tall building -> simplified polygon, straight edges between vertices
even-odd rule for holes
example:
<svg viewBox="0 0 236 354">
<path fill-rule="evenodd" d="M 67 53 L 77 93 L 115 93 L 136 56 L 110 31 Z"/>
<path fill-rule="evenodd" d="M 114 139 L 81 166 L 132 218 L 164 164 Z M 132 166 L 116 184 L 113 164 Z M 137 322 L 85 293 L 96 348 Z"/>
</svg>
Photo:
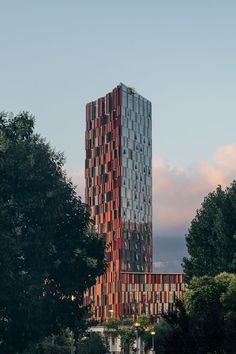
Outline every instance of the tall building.
<svg viewBox="0 0 236 354">
<path fill-rule="evenodd" d="M 85 201 L 95 222 L 99 236 L 103 238 L 107 249 L 106 255 L 108 264 L 108 272 L 103 276 L 99 277 L 95 286 L 88 290 L 86 297 L 86 303 L 91 303 L 95 318 L 102 320 L 112 316 L 120 318 L 125 316 L 129 317 L 144 313 L 155 316 L 169 307 L 174 301 L 175 296 L 181 296 L 183 288 L 182 274 L 171 274 L 165 275 L 152 273 L 152 109 L 151 102 L 140 95 L 133 89 L 128 87 L 121 83 L 105 96 L 86 105 L 86 124 L 85 145 L 86 151 L 85 174 Z"/>
</svg>

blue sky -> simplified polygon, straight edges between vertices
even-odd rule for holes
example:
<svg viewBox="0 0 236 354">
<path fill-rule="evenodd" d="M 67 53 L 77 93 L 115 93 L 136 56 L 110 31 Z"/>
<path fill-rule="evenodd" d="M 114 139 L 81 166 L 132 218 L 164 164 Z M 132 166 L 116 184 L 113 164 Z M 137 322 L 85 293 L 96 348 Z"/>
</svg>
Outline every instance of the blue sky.
<svg viewBox="0 0 236 354">
<path fill-rule="evenodd" d="M 84 167 L 84 136 L 85 122 L 84 111 L 85 103 L 105 94 L 121 81 L 135 89 L 153 102 L 153 153 L 155 159 L 165 161 L 166 171 L 174 182 L 178 179 L 196 179 L 199 162 L 203 160 L 214 167 L 216 150 L 231 144 L 230 152 L 234 151 L 236 124 L 236 23 L 236 1 L 232 0 L 102 0 L 0 0 L 0 41 L 1 45 L 0 66 L 0 110 L 12 111 L 29 110 L 36 116 L 36 129 L 58 149 L 64 151 L 67 158 L 67 169 L 79 176 Z M 177 233 L 183 235 L 186 228 L 183 223 Z M 166 233 L 174 234 L 175 225 L 170 229 L 166 226 Z M 164 191 L 165 186 L 160 184 L 159 191 Z M 158 182 L 158 168 L 155 176 Z M 191 208 L 198 207 L 198 201 Z M 232 154 L 232 164 L 236 162 Z M 166 203 L 162 196 L 161 203 Z M 169 205 L 174 205 L 170 198 Z"/>
</svg>

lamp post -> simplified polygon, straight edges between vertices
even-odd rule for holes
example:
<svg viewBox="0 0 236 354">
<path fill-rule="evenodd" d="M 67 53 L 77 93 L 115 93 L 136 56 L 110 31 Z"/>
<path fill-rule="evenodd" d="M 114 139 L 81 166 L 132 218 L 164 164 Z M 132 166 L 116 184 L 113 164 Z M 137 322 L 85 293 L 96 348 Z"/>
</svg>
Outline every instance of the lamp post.
<svg viewBox="0 0 236 354">
<path fill-rule="evenodd" d="M 134 326 L 136 329 L 136 342 L 137 354 L 140 354 L 139 341 L 138 330 L 141 325 L 139 322 L 135 322 L 134 325 Z"/>
<path fill-rule="evenodd" d="M 154 337 L 156 333 L 153 329 L 150 333 L 152 337 L 152 353 L 155 354 L 154 347 Z"/>
</svg>

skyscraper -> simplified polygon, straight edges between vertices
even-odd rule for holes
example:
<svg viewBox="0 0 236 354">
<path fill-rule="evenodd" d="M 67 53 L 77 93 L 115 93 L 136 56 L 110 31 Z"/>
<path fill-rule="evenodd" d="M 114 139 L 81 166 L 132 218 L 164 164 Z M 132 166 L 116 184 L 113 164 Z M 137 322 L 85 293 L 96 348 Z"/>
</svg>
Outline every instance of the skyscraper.
<svg viewBox="0 0 236 354">
<path fill-rule="evenodd" d="M 151 102 L 140 95 L 133 89 L 128 87 L 121 83 L 105 96 L 86 105 L 86 124 L 85 145 L 86 151 L 85 174 L 86 185 L 85 190 L 85 201 L 95 222 L 99 236 L 103 238 L 106 243 L 108 268 L 107 274 L 99 278 L 96 285 L 88 291 L 86 298 L 87 304 L 91 301 L 96 319 L 105 319 L 111 316 L 119 317 L 136 315 L 140 313 L 155 315 L 163 310 L 156 295 L 161 289 L 160 284 L 182 284 L 182 274 L 163 275 L 151 273 L 152 269 L 152 111 Z M 162 303 L 172 303 L 165 294 Z M 164 292 L 169 292 L 171 287 L 162 287 Z M 172 291 L 182 291 L 176 288 Z"/>
</svg>

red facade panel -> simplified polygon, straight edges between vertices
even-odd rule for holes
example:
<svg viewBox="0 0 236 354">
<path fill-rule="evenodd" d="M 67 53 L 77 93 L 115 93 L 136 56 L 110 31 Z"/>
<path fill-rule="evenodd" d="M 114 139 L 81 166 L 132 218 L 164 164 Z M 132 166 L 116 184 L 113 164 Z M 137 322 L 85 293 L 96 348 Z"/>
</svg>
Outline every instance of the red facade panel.
<svg viewBox="0 0 236 354">
<path fill-rule="evenodd" d="M 144 225 L 133 223 L 129 221 L 124 222 L 121 215 L 121 188 L 122 180 L 121 157 L 121 139 L 122 91 L 122 85 L 118 85 L 113 91 L 97 100 L 86 105 L 86 122 L 85 145 L 86 152 L 85 173 L 85 201 L 88 205 L 93 219 L 98 227 L 99 236 L 104 238 L 107 245 L 107 253 L 108 269 L 107 274 L 98 278 L 95 286 L 89 290 L 85 296 L 85 304 L 91 303 L 95 318 L 102 321 L 110 317 L 112 309 L 114 317 L 134 317 L 142 313 L 147 313 L 155 317 L 159 312 L 164 311 L 164 304 L 169 306 L 170 298 L 169 293 L 175 284 L 178 295 L 182 296 L 182 291 L 177 290 L 177 285 L 184 288 L 182 276 L 176 275 L 167 275 L 148 273 L 121 272 L 122 267 L 126 267 L 127 261 L 124 265 L 124 250 L 131 249 L 131 240 L 126 239 L 128 246 L 124 246 L 123 229 L 127 230 L 130 234 L 144 231 Z M 138 114 L 144 114 L 145 101 L 142 97 L 138 96 L 136 105 Z M 142 257 L 142 263 L 146 254 L 151 255 L 152 241 L 151 236 L 146 242 Z M 131 98 L 133 112 L 135 108 L 134 94 Z M 151 260 L 148 265 L 151 271 Z"/>
</svg>

